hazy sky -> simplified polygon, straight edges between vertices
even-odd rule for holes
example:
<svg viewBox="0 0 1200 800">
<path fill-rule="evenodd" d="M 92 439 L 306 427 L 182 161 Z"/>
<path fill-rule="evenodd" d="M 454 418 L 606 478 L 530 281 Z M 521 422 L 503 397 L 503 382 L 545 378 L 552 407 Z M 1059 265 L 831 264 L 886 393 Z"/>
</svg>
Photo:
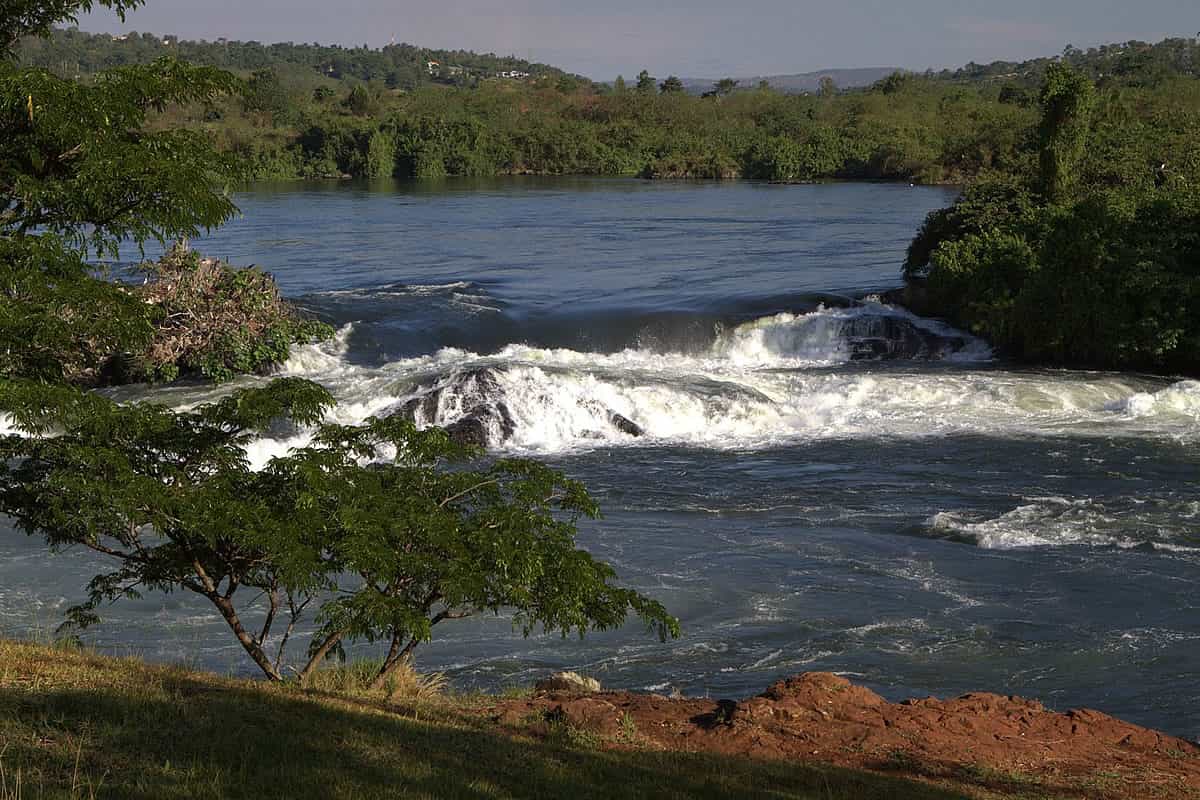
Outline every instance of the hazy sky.
<svg viewBox="0 0 1200 800">
<path fill-rule="evenodd" d="M 1081 47 L 1107 42 L 1195 35 L 1200 29 L 1200 3 L 1195 0 L 828 0 L 695 0 L 688 2 L 558 0 L 153 0 L 122 24 L 109 12 L 97 13 L 81 21 L 85 30 L 112 32 L 133 30 L 193 38 L 384 45 L 392 38 L 421 46 L 469 49 L 530 57 L 599 79 L 635 74 L 644 67 L 660 77 L 672 73 L 692 77 L 793 73 L 840 67 L 893 66 L 916 69 L 958 66 L 972 60 L 1019 59 L 1058 53 L 1068 43 Z"/>
</svg>

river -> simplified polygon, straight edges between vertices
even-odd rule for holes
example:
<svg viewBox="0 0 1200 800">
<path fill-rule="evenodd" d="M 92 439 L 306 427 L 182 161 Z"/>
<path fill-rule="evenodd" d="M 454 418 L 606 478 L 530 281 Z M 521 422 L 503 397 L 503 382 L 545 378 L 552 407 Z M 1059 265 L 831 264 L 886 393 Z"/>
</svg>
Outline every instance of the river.
<svg viewBox="0 0 1200 800">
<path fill-rule="evenodd" d="M 451 423 L 480 402 L 491 403 L 488 427 L 498 450 L 543 458 L 585 482 L 604 508 L 605 519 L 582 526 L 581 543 L 680 617 L 685 635 L 664 646 L 636 626 L 583 639 L 518 635 L 504 616 L 447 624 L 418 656 L 420 668 L 445 670 L 459 689 L 529 684 L 552 668 L 580 669 L 613 687 L 727 696 L 754 694 L 784 675 L 817 670 L 844 674 L 892 698 L 983 690 L 1038 697 L 1054 708 L 1090 707 L 1191 738 L 1200 737 L 1200 383 L 1126 374 L 1019 368 L 994 359 L 984 343 L 871 298 L 896 284 L 905 246 L 926 213 L 953 200 L 950 190 L 867 184 L 792 186 L 585 179 L 510 179 L 427 183 L 269 185 L 238 195 L 244 216 L 196 245 L 207 253 L 271 270 L 288 295 L 339 328 L 335 341 L 296 350 L 283 372 L 324 382 L 339 398 L 335 419 L 352 423 L 441 389 L 419 414 L 424 422 Z M 156 595 L 114 606 L 86 638 L 101 649 L 249 674 L 246 659 L 213 612 L 189 597 Z M 38 543 L 14 534 L 0 536 L 0 632 L 24 635 L 53 628 L 65 607 L 81 598 L 94 561 L 80 552 L 47 559 Z M 181 407 L 213 394 L 209 389 L 129 387 L 113 394 L 123 400 L 152 396 Z M 250 455 L 258 464 L 304 440 L 303 436 L 255 443 Z M 613 423 L 616 414 L 644 430 L 639 437 Z"/>
</svg>

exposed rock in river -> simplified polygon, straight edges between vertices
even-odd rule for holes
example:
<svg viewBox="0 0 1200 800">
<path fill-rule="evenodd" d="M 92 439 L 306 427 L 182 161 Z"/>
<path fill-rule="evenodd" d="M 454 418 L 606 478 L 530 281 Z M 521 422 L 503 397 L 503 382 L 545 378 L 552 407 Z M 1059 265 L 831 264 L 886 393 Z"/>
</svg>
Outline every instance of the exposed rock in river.
<svg viewBox="0 0 1200 800">
<path fill-rule="evenodd" d="M 437 425 L 445 428 L 455 442 L 462 445 L 487 448 L 501 445 L 514 435 L 518 426 L 512 410 L 512 401 L 502 380 L 503 369 L 499 367 L 479 367 L 451 373 L 417 388 L 411 398 L 393 410 L 388 415 L 400 414 L 422 425 Z M 603 408 L 592 410 L 615 429 L 631 437 L 642 437 L 646 432 L 640 425 L 624 416 Z"/>
<path fill-rule="evenodd" d="M 842 333 L 850 348 L 850 355 L 853 360 L 872 359 L 893 360 L 934 359 L 963 348 L 967 342 L 964 338 L 942 336 L 901 317 L 885 315 L 850 318 L 844 322 Z"/>
</svg>

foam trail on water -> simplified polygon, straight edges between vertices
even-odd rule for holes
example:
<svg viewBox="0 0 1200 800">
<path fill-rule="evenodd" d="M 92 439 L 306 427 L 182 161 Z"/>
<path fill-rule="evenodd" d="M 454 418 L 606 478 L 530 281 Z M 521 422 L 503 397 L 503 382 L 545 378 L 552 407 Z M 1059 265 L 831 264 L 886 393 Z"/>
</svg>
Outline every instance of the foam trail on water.
<svg viewBox="0 0 1200 800">
<path fill-rule="evenodd" d="M 935 535 L 968 541 L 984 549 L 1004 550 L 1079 545 L 1129 548 L 1145 546 L 1171 552 L 1200 552 L 1200 545 L 1193 536 L 1200 511 L 1200 500 L 1146 499 L 1137 497 L 1095 498 L 1029 497 L 1014 509 L 993 517 L 969 511 L 939 512 L 928 520 L 928 528 Z"/>
<path fill-rule="evenodd" d="M 1140 392 L 1116 402 L 1110 408 L 1114 411 L 1133 419 L 1158 416 L 1177 417 L 1183 420 L 1190 420 L 1200 422 L 1200 381 L 1185 380 L 1155 392 Z"/>
</svg>

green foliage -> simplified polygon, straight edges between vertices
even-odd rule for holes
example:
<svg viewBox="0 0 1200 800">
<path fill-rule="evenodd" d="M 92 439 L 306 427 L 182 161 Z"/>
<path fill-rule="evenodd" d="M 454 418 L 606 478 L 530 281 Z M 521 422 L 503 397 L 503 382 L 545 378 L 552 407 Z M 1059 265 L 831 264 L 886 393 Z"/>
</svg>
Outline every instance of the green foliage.
<svg viewBox="0 0 1200 800">
<path fill-rule="evenodd" d="M 40 236 L 0 237 L 0 342 L 0 376 L 22 375 L 43 380 L 67 380 L 85 383 L 104 382 L 113 354 L 146 348 L 153 335 L 154 311 L 118 285 L 93 278 L 80 252 L 66 245 L 61 238 L 47 233 Z"/>
<path fill-rule="evenodd" d="M 392 177 L 396 170 L 396 143 L 391 133 L 381 130 L 377 130 L 370 135 L 367 146 L 365 175 L 371 178 Z"/>
<path fill-rule="evenodd" d="M 1048 69 L 1040 97 L 1043 114 L 1040 132 L 1041 167 L 1040 186 L 1044 194 L 1052 200 L 1065 200 L 1072 194 L 1078 180 L 1078 166 L 1083 158 L 1091 123 L 1091 116 L 1096 102 L 1094 85 L 1085 77 L 1066 66 L 1057 64 Z"/>
<path fill-rule="evenodd" d="M 367 116 L 378 111 L 379 107 L 377 99 L 371 91 L 364 85 L 359 84 L 353 87 L 346 100 L 346 107 L 356 116 Z"/>
<path fill-rule="evenodd" d="M 1041 94 L 1044 114 L 1035 145 L 1041 168 L 975 184 L 954 207 L 931 214 L 909 250 L 905 277 L 926 283 L 931 310 L 985 337 L 1010 355 L 1035 362 L 1186 373 L 1200 373 L 1200 161 L 1195 158 L 1198 121 L 1194 108 L 1178 107 L 1151 126 L 1132 116 L 1122 92 L 1094 98 L 1089 81 L 1065 67 L 1053 67 Z"/>
<path fill-rule="evenodd" d="M 313 87 L 313 81 L 334 82 L 343 96 L 355 83 L 385 83 L 389 89 L 409 89 L 436 84 L 450 84 L 462 76 L 474 79 L 490 79 L 502 72 L 521 72 L 539 79 L 556 80 L 566 73 L 552 66 L 488 53 L 429 49 L 401 43 L 377 49 L 287 42 L 266 44 L 255 41 L 196 41 L 141 33 L 115 39 L 107 34 L 90 34 L 74 28 L 51 30 L 52 26 L 67 18 L 41 9 L 69 6 L 85 10 L 87 5 L 131 8 L 143 4 L 114 0 L 107 2 L 21 2 L 16 5 L 37 8 L 47 22 L 39 31 L 23 29 L 16 36 L 38 33 L 48 34 L 43 38 L 26 38 L 14 48 L 23 64 L 87 75 L 130 64 L 147 63 L 168 51 L 187 62 L 229 70 L 245 76 L 260 70 L 273 70 L 285 85 Z M 442 69 L 428 69 L 430 60 L 441 65 Z"/>
<path fill-rule="evenodd" d="M 278 76 L 273 69 L 255 70 L 249 80 L 243 98 L 244 105 L 247 110 L 274 113 L 286 113 L 289 107 L 289 97 Z"/>
<path fill-rule="evenodd" d="M 645 94 L 653 93 L 657 88 L 657 81 L 649 74 L 647 70 L 643 70 L 638 74 L 635 89 L 638 93 Z"/>
<path fill-rule="evenodd" d="M 61 78 L 42 68 L 0 67 L 0 218 L 0 374 L 91 385 L 145 377 L 168 379 L 193 371 L 223 380 L 239 372 L 260 371 L 286 357 L 289 344 L 326 333 L 328 329 L 297 319 L 281 300 L 269 276 L 188 260 L 164 261 L 148 285 L 135 288 L 108 281 L 87 262 L 89 255 L 118 255 L 122 243 L 166 242 L 216 227 L 236 212 L 226 189 L 244 175 L 237 152 L 217 153 L 204 131 L 154 125 L 168 108 L 195 105 L 212 114 L 217 104 L 239 96 L 246 109 L 278 115 L 286 109 L 288 95 L 272 70 L 258 70 L 247 85 L 220 69 L 187 65 L 170 56 L 105 71 L 87 83 Z M 93 7 L 89 1 L 24 7 L 21 3 L 0 10 L 0 29 L 46 34 L 49 24 Z M 103 4 L 121 11 L 135 4 L 115 2 Z"/>
<path fill-rule="evenodd" d="M 189 130 L 146 131 L 143 127 L 149 113 L 175 103 L 206 102 L 239 88 L 232 76 L 207 68 L 196 68 L 166 57 L 147 65 L 126 67 L 104 74 L 93 86 L 67 81 L 39 69 L 18 70 L 0 63 L 0 126 L 5 132 L 0 148 L 0 235 L 21 236 L 36 230 L 57 234 L 75 246 L 113 254 L 123 239 L 164 241 L 195 235 L 228 219 L 236 210 L 222 189 L 239 173 L 232 159 L 215 154 L 203 134 Z"/>
<path fill-rule="evenodd" d="M 303 673 L 308 674 L 345 640 L 386 641 L 390 648 L 378 675 L 381 682 L 444 620 L 512 608 L 514 624 L 527 635 L 537 628 L 566 633 L 616 627 L 633 611 L 661 637 L 678 635 L 678 624 L 657 602 L 614 584 L 614 570 L 574 546 L 577 520 L 599 514 L 582 485 L 537 462 L 512 459 L 481 463 L 439 429 L 419 431 L 405 418 L 375 419 L 360 427 L 319 426 L 312 443 L 253 472 L 246 463 L 245 444 L 272 424 L 315 425 L 333 400 L 323 388 L 304 381 L 286 378 L 183 413 L 148 404 L 118 405 L 104 398 L 65 387 L 13 380 L 0 385 L 0 407 L 26 435 L 0 439 L 0 509 L 28 533 L 43 536 L 53 549 L 84 546 L 108 557 L 114 567 L 91 580 L 89 601 L 71 612 L 70 619 L 81 626 L 94 623 L 100 605 L 147 590 L 187 590 L 209 599 L 265 676 L 281 679 L 283 654 L 267 650 L 275 618 L 286 613 L 294 624 L 308 605 L 316 604 L 319 629 Z M 247 597 L 262 593 L 270 607 L 260 629 L 251 632 L 245 614 Z"/>
</svg>

